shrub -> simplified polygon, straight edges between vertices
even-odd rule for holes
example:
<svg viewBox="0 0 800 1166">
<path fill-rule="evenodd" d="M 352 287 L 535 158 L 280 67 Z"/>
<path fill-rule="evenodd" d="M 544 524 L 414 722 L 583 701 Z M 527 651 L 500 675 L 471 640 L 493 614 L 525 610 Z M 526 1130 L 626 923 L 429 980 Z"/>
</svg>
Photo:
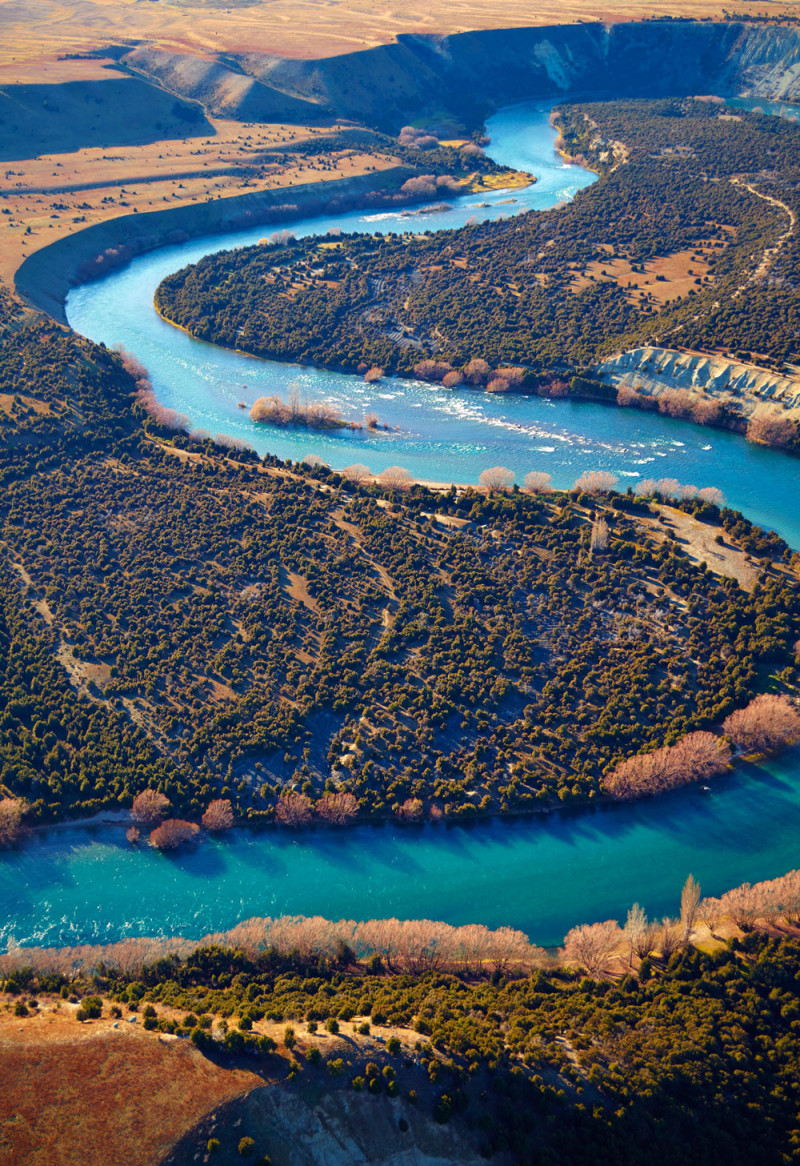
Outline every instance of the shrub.
<svg viewBox="0 0 800 1166">
<path fill-rule="evenodd" d="M 241 1157 L 247 1157 L 252 1156 L 255 1151 L 255 1142 L 253 1138 L 248 1136 L 244 1136 L 240 1140 L 237 1148 L 238 1152 Z"/>
</svg>

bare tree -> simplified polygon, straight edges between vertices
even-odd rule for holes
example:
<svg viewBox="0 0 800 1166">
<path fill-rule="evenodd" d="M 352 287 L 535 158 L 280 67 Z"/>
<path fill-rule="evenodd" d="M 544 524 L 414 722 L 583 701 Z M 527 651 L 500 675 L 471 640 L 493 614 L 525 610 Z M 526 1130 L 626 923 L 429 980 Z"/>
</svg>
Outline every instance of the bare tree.
<svg viewBox="0 0 800 1166">
<path fill-rule="evenodd" d="M 360 485 L 372 476 L 369 468 L 365 465 L 360 463 L 356 463 L 346 467 L 341 472 L 342 476 L 355 485 Z"/>
<path fill-rule="evenodd" d="M 468 382 L 474 385 L 484 384 L 490 374 L 490 366 L 485 360 L 478 358 L 474 358 L 464 368 L 464 374 Z"/>
<path fill-rule="evenodd" d="M 673 746 L 666 746 L 648 753 L 636 755 L 620 763 L 604 780 L 605 789 L 617 800 L 629 800 L 679 787 L 694 781 L 705 781 L 724 772 L 730 767 L 732 756 L 730 748 L 725 740 L 708 732 L 701 731 L 689 734 Z"/>
<path fill-rule="evenodd" d="M 364 423 L 367 429 L 373 430 L 377 428 L 379 423 L 379 417 L 373 412 L 366 412 L 364 419 Z"/>
<path fill-rule="evenodd" d="M 295 828 L 307 825 L 312 819 L 312 801 L 303 794 L 288 789 L 283 791 L 275 809 L 275 818 L 279 824 Z"/>
<path fill-rule="evenodd" d="M 683 931 L 683 942 L 687 943 L 693 930 L 701 897 L 701 889 L 699 884 L 690 873 L 682 889 L 680 918 Z"/>
<path fill-rule="evenodd" d="M 251 407 L 249 415 L 253 422 L 280 425 L 286 425 L 290 419 L 290 412 L 286 405 L 276 395 L 258 398 Z"/>
<path fill-rule="evenodd" d="M 646 914 L 640 904 L 634 903 L 628 912 L 626 923 L 623 931 L 630 948 L 629 965 L 633 966 L 633 956 L 641 942 L 643 936 L 648 930 L 648 923 Z"/>
<path fill-rule="evenodd" d="M 333 825 L 343 825 L 355 819 L 358 813 L 358 802 L 354 795 L 348 792 L 338 792 L 325 794 L 316 804 L 316 812 L 323 820 Z"/>
<path fill-rule="evenodd" d="M 486 386 L 486 391 L 492 393 L 503 393 L 508 392 L 511 386 L 509 381 L 503 377 L 495 375 L 488 382 Z"/>
<path fill-rule="evenodd" d="M 723 730 L 735 746 L 745 753 L 769 753 L 783 748 L 800 739 L 800 714 L 792 703 L 784 696 L 763 694 L 756 697 L 746 708 L 734 712 L 724 721 Z"/>
<path fill-rule="evenodd" d="M 139 828 L 135 826 L 130 826 L 126 832 L 126 838 L 129 844 L 136 845 L 140 839 L 140 832 Z"/>
<path fill-rule="evenodd" d="M 166 819 L 150 833 L 149 841 L 151 846 L 160 850 L 175 849 L 198 835 L 201 827 L 194 823 L 179 819 Z"/>
<path fill-rule="evenodd" d="M 234 825 L 234 817 L 232 805 L 230 799 L 215 799 L 210 802 L 201 820 L 203 828 L 213 832 L 229 830 Z"/>
<path fill-rule="evenodd" d="M 426 359 L 417 363 L 414 367 L 414 374 L 419 379 L 431 382 L 439 382 L 443 381 L 444 376 L 453 371 L 453 367 L 450 363 L 431 359 Z"/>
<path fill-rule="evenodd" d="M 570 930 L 564 941 L 563 958 L 565 963 L 584 967 L 591 975 L 599 975 L 608 972 L 613 957 L 623 941 L 623 931 L 614 919 L 603 922 L 591 924 L 583 924 Z"/>
<path fill-rule="evenodd" d="M 456 369 L 445 374 L 442 383 L 446 388 L 452 388 L 462 383 L 464 379 L 464 374 Z"/>
<path fill-rule="evenodd" d="M 170 804 L 169 799 L 160 791 L 148 788 L 143 791 L 134 798 L 131 811 L 131 815 L 135 821 L 148 825 L 152 825 L 160 821 L 164 816 Z"/>
<path fill-rule="evenodd" d="M 18 840 L 24 833 L 23 818 L 28 809 L 28 804 L 24 799 L 15 797 L 6 797 L 0 800 L 0 846 L 9 846 Z"/>
<path fill-rule="evenodd" d="M 408 798 L 402 804 L 397 807 L 397 816 L 406 821 L 420 821 L 423 816 L 423 802 L 418 798 Z"/>
<path fill-rule="evenodd" d="M 723 507 L 725 500 L 722 491 L 715 487 L 705 487 L 698 490 L 697 497 L 701 500 L 717 507 Z"/>
<path fill-rule="evenodd" d="M 771 412 L 755 411 L 747 424 L 746 437 L 748 441 L 777 448 L 785 448 L 791 445 L 798 439 L 798 426 L 788 418 L 778 416 Z"/>
<path fill-rule="evenodd" d="M 413 482 L 413 477 L 405 468 L 398 466 L 391 466 L 384 470 L 378 477 L 378 481 L 381 486 L 391 490 L 409 490 Z"/>
<path fill-rule="evenodd" d="M 551 475 L 545 472 L 537 471 L 531 471 L 525 475 L 523 486 L 524 490 L 531 494 L 540 494 L 552 491 L 551 480 Z"/>
<path fill-rule="evenodd" d="M 313 454 L 306 454 L 302 459 L 302 464 L 310 468 L 328 468 L 328 464 L 319 455 Z"/>
<path fill-rule="evenodd" d="M 376 366 L 372 366 L 365 374 L 364 378 L 365 382 L 371 384 L 380 381 L 384 374 L 383 368 Z"/>
<path fill-rule="evenodd" d="M 513 471 L 501 466 L 495 466 L 482 471 L 479 476 L 479 485 L 489 494 L 500 492 L 508 492 L 513 485 L 515 476 Z"/>
<path fill-rule="evenodd" d="M 680 934 L 674 920 L 664 916 L 658 940 L 658 947 L 664 960 L 668 960 L 673 953 L 677 950 L 680 945 Z"/>
<path fill-rule="evenodd" d="M 596 494 L 609 493 L 617 488 L 618 480 L 616 475 L 606 471 L 585 471 L 575 482 L 574 489 L 585 493 Z"/>
</svg>

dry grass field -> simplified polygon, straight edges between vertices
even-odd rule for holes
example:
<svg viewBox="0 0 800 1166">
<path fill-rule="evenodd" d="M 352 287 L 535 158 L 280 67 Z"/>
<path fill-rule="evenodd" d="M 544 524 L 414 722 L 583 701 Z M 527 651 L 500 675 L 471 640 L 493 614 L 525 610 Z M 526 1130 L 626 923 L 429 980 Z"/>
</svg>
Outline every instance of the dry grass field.
<svg viewBox="0 0 800 1166">
<path fill-rule="evenodd" d="M 25 0 L 0 0 L 0 84 L 10 84 L 13 72 L 47 56 L 88 51 L 107 44 L 130 44 L 143 41 L 179 52 L 207 53 L 268 52 L 301 59 L 331 56 L 391 42 L 402 33 L 453 33 L 471 30 L 571 23 L 586 19 L 607 22 L 638 19 L 655 14 L 720 17 L 724 8 L 753 13 L 765 10 L 761 0 L 741 0 L 727 5 L 716 0 L 569 0 L 542 0 L 533 8 L 522 0 L 487 3 L 483 0 L 408 0 L 404 5 L 370 0 L 349 0 L 345 3 L 323 3 L 317 0 L 200 0 L 194 3 L 181 0 Z M 797 11 L 791 2 L 769 4 L 770 15 Z M 51 64 L 49 80 L 55 80 L 56 66 Z"/>
<path fill-rule="evenodd" d="M 152 1166 L 198 1121 L 221 1104 L 264 1084 L 264 1079 L 250 1072 L 216 1066 L 185 1040 L 141 1030 L 141 1025 L 103 1019 L 79 1024 L 74 1018 L 75 1006 L 50 1000 L 42 1002 L 41 1014 L 20 1019 L 7 1012 L 0 1014 L 0 1073 L 5 1087 L 0 1091 L 0 1166 L 99 1166 L 124 1163 L 128 1166 Z"/>
<path fill-rule="evenodd" d="M 722 228 L 719 235 L 703 241 L 694 250 L 681 250 L 662 257 L 656 257 L 635 269 L 627 258 L 610 254 L 607 259 L 593 261 L 576 274 L 571 284 L 571 291 L 578 293 L 595 282 L 614 282 L 626 291 L 627 299 L 634 304 L 648 303 L 662 305 L 674 299 L 687 295 L 691 289 L 713 281 L 713 272 L 709 261 L 723 249 L 731 239 L 732 228 Z"/>
</svg>

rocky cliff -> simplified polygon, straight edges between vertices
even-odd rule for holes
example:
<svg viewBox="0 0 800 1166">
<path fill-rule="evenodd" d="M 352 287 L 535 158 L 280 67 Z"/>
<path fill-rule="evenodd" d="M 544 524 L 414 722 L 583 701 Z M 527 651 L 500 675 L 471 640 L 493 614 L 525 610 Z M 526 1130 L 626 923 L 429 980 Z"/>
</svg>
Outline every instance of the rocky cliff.
<svg viewBox="0 0 800 1166">
<path fill-rule="evenodd" d="M 176 94 L 200 101 L 212 112 L 235 117 L 310 122 L 339 116 L 390 130 L 424 114 L 445 112 L 476 127 L 491 110 L 514 101 L 568 96 L 636 96 L 750 92 L 759 96 L 800 97 L 800 31 L 787 27 L 684 21 L 611 24 L 595 23 L 463 33 L 445 37 L 404 35 L 394 44 L 321 60 L 295 60 L 249 53 L 210 61 L 143 47 L 123 58 L 128 67 L 155 79 Z"/>
<path fill-rule="evenodd" d="M 800 378 L 781 376 L 755 366 L 708 356 L 652 347 L 642 347 L 625 352 L 596 366 L 595 375 L 604 382 L 618 385 L 625 384 L 644 393 L 657 396 L 666 388 L 680 388 L 735 404 L 737 412 L 744 416 L 753 412 L 757 405 L 768 403 L 792 412 L 792 417 L 800 417 Z"/>
</svg>

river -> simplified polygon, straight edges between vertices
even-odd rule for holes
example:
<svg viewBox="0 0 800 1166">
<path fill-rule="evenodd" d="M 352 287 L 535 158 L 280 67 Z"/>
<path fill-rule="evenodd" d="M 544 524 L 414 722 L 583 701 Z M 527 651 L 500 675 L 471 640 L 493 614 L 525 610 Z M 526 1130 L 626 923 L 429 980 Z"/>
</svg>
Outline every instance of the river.
<svg viewBox="0 0 800 1166">
<path fill-rule="evenodd" d="M 253 915 L 297 913 L 361 919 L 393 915 L 520 927 L 536 942 L 552 946 L 578 921 L 623 917 L 635 899 L 653 916 L 677 912 L 681 885 L 691 871 L 710 895 L 742 882 L 777 876 L 800 864 L 800 750 L 761 767 L 744 766 L 706 791 L 694 788 L 636 805 L 455 827 L 360 827 L 340 833 L 238 830 L 172 856 L 126 846 L 122 826 L 71 826 L 40 830 L 23 846 L 0 857 L 0 943 L 56 945 L 111 941 L 135 935 L 182 935 L 195 938 Z M 372 389 L 353 377 L 255 360 L 196 341 L 161 321 L 152 308 L 153 291 L 164 275 L 214 250 L 253 243 L 265 233 L 261 230 L 197 240 L 138 258 L 126 269 L 70 293 L 67 315 L 73 328 L 99 342 L 123 344 L 148 366 L 160 400 L 188 414 L 195 426 L 244 438 L 258 450 L 296 459 L 314 452 L 336 467 L 363 460 L 375 471 L 399 462 L 421 479 L 475 481 L 484 467 L 504 463 L 521 475 L 531 468 L 546 469 L 557 485 L 569 485 L 583 469 L 607 468 L 633 483 L 641 474 L 721 487 L 730 502 L 800 546 L 800 462 L 747 444 L 739 437 L 656 416 L 602 406 L 437 390 L 417 382 L 392 380 Z M 563 162 L 554 151 L 547 106 L 530 104 L 501 111 L 488 123 L 493 157 L 536 174 L 538 183 L 524 191 L 456 199 L 448 212 L 421 216 L 356 214 L 292 224 L 295 234 L 342 230 L 421 230 L 460 225 L 472 216 L 489 217 L 548 207 L 574 195 L 594 177 Z M 236 405 L 267 393 L 285 394 L 294 382 L 311 398 L 329 400 L 354 419 L 371 407 L 399 432 L 385 435 L 315 435 L 258 429 Z"/>
</svg>

